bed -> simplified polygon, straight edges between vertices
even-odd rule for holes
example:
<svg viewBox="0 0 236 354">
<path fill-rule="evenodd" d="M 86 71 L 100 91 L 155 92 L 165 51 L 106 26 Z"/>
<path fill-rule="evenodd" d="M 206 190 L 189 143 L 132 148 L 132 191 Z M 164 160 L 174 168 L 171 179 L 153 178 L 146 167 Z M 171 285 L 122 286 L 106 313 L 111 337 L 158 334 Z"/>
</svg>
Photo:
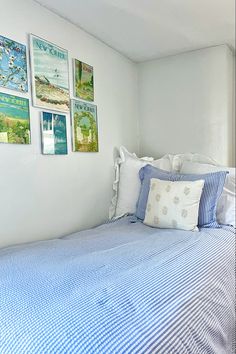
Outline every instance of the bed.
<svg viewBox="0 0 236 354">
<path fill-rule="evenodd" d="M 152 228 L 144 225 L 131 215 L 96 228 L 53 240 L 37 242 L 31 244 L 7 248 L 0 250 L 0 353 L 8 354 L 35 353 L 149 353 L 208 353 L 225 354 L 234 353 L 234 261 L 235 235 L 232 228 L 202 229 L 198 232 Z"/>
</svg>

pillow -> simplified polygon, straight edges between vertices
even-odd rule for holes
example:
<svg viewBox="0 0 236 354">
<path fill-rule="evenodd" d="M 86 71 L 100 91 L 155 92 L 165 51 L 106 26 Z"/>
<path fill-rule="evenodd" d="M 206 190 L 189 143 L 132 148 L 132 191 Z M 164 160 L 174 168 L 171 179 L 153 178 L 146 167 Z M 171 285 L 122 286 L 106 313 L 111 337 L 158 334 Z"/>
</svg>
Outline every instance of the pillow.
<svg viewBox="0 0 236 354">
<path fill-rule="evenodd" d="M 115 192 L 109 211 L 109 218 L 118 217 L 128 213 L 133 215 L 136 210 L 136 206 L 139 195 L 141 185 L 139 177 L 139 170 L 148 163 L 150 163 L 165 170 L 170 171 L 171 167 L 169 159 L 166 157 L 154 161 L 152 157 L 147 157 L 139 158 L 133 153 L 128 152 L 125 147 L 120 147 L 120 158 L 117 159 L 115 165 L 116 172 L 116 176 L 115 181 L 113 185 L 113 189 Z"/>
<path fill-rule="evenodd" d="M 217 206 L 216 215 L 218 223 L 228 225 L 236 226 L 235 220 L 236 216 L 235 203 L 236 205 L 236 177 L 235 179 L 236 172 L 235 168 L 216 166 L 208 164 L 204 164 L 189 162 L 185 161 L 183 164 L 180 172 L 188 174 L 189 173 L 194 173 L 199 174 L 212 172 L 223 171 L 227 171 L 230 173 L 226 177 L 224 186 L 223 191 L 218 201 Z"/>
<path fill-rule="evenodd" d="M 137 205 L 136 216 L 141 219 L 144 219 L 149 190 L 150 182 L 150 178 L 157 178 L 162 180 L 175 181 L 195 181 L 201 179 L 205 180 L 204 186 L 200 202 L 198 225 L 202 227 L 220 227 L 216 219 L 216 212 L 217 202 L 222 192 L 227 172 L 225 171 L 206 174 L 195 175 L 189 174 L 175 174 L 161 170 L 150 165 L 146 165 L 145 167 L 141 168 L 139 174 L 141 182 L 141 186 L 140 193 Z"/>
<path fill-rule="evenodd" d="M 183 181 L 164 181 L 159 179 L 151 178 L 150 183 L 150 187 L 147 204 L 145 215 L 144 224 L 155 227 L 164 228 L 171 228 L 197 231 L 199 204 L 204 184 L 204 180 L 190 181 L 187 182 Z"/>
<path fill-rule="evenodd" d="M 205 155 L 197 153 L 182 153 L 184 154 L 169 155 L 169 157 L 171 161 L 171 167 L 172 165 L 171 171 L 175 173 L 180 172 L 181 169 L 183 164 L 185 161 L 198 162 L 203 164 L 207 164 L 218 165 L 216 161 L 209 157 Z"/>
</svg>

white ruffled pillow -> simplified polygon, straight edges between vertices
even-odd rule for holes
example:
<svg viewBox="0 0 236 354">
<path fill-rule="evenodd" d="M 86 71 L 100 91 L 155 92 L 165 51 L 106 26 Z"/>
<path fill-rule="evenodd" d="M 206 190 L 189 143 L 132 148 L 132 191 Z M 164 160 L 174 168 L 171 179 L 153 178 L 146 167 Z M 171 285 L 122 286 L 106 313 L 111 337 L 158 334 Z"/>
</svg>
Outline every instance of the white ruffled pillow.
<svg viewBox="0 0 236 354">
<path fill-rule="evenodd" d="M 180 173 L 189 174 L 193 173 L 198 174 L 215 172 L 222 171 L 227 171 L 230 173 L 226 177 L 224 188 L 217 205 L 217 210 L 216 212 L 217 220 L 220 224 L 231 225 L 236 227 L 235 219 L 236 217 L 235 213 L 236 213 L 235 207 L 236 201 L 236 181 L 235 177 L 236 169 L 231 167 L 227 167 L 217 166 L 210 164 L 199 163 L 193 162 L 185 161 L 181 168 Z"/>
<path fill-rule="evenodd" d="M 136 205 L 139 195 L 140 187 L 141 185 L 139 177 L 139 170 L 147 164 L 151 164 L 154 166 L 167 171 L 171 171 L 171 164 L 168 156 L 155 160 L 151 157 L 145 157 L 139 158 L 133 153 L 128 152 L 126 148 L 122 146 L 120 149 L 120 157 L 116 160 L 115 165 L 115 181 L 113 184 L 113 189 L 115 193 L 114 197 L 112 199 L 111 205 L 109 211 L 109 218 L 119 217 L 126 214 L 131 214 L 135 213 L 136 209 Z"/>
<path fill-rule="evenodd" d="M 204 184 L 204 180 L 190 181 L 166 181 L 155 178 L 151 178 L 150 183 L 150 187 L 147 204 L 145 215 L 144 224 L 154 227 L 163 228 L 170 228 L 196 231 L 198 230 L 197 225 L 198 221 L 199 205 Z"/>
</svg>

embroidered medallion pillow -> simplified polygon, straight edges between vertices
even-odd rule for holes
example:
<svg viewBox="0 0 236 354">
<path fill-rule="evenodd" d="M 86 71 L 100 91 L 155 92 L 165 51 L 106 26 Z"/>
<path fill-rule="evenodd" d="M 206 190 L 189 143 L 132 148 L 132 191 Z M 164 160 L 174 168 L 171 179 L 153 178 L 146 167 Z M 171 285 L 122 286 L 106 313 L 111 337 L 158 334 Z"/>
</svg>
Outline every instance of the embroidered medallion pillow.
<svg viewBox="0 0 236 354">
<path fill-rule="evenodd" d="M 177 229 L 197 231 L 199 207 L 200 200 L 204 184 L 204 180 L 188 181 L 166 181 L 154 178 L 151 178 L 150 183 L 150 187 L 147 204 L 145 215 L 144 224 L 154 227 L 163 228 L 172 228 Z"/>
</svg>

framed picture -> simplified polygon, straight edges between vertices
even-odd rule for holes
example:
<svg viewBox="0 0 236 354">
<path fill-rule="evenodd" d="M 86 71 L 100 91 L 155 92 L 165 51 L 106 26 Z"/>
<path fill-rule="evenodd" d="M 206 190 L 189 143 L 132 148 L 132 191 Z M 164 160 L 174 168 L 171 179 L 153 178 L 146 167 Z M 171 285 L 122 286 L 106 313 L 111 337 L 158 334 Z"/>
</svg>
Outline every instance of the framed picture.
<svg viewBox="0 0 236 354">
<path fill-rule="evenodd" d="M 74 93 L 75 97 L 77 97 L 87 101 L 94 101 L 94 82 L 93 67 L 83 62 L 76 59 L 73 60 L 74 76 Z"/>
<path fill-rule="evenodd" d="M 97 109 L 96 105 L 78 100 L 71 100 L 72 129 L 73 151 L 88 152 L 98 152 L 98 135 L 97 114 Z"/>
<path fill-rule="evenodd" d="M 24 98 L 3 93 L 0 93 L 0 143 L 28 144 L 30 144 L 30 123 L 29 100 Z"/>
<path fill-rule="evenodd" d="M 60 155 L 68 153 L 67 142 L 66 116 L 64 115 L 48 112 L 41 112 L 41 126 L 42 148 L 42 153 L 50 155 Z"/>
<path fill-rule="evenodd" d="M 65 50 L 45 40 L 30 34 L 30 51 L 32 79 L 32 93 L 34 106 L 59 111 L 63 111 L 68 112 L 70 103 L 69 96 L 69 85 L 68 62 L 68 52 Z"/>
<path fill-rule="evenodd" d="M 26 46 L 5 37 L 0 36 L 0 86 L 10 89 L 22 92 L 28 92 L 27 66 L 26 51 Z"/>
</svg>

